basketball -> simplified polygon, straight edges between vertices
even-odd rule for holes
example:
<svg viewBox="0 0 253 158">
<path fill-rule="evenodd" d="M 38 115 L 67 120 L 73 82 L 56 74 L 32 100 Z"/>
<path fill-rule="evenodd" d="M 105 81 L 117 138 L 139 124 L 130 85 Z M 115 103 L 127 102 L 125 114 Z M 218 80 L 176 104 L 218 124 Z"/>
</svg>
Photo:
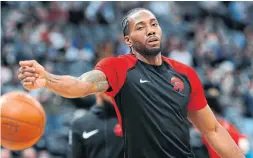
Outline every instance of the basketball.
<svg viewBox="0 0 253 158">
<path fill-rule="evenodd" d="M 1 145 L 6 148 L 10 150 L 22 150 L 30 147 L 36 143 L 40 138 L 43 134 L 46 122 L 46 118 L 44 110 L 40 103 L 34 98 L 28 94 L 24 92 L 12 92 L 2 95 L 0 99 L 1 115 Z"/>
</svg>

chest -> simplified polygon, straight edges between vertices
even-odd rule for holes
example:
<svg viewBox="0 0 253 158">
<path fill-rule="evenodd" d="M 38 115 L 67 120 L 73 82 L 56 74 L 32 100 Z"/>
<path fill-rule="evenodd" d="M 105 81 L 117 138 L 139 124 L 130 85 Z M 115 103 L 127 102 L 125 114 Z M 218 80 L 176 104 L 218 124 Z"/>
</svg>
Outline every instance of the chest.
<svg viewBox="0 0 253 158">
<path fill-rule="evenodd" d="M 137 102 L 141 102 L 144 104 L 152 103 L 155 104 L 162 104 L 168 106 L 174 106 L 182 108 L 186 108 L 190 99 L 191 87 L 188 80 L 187 76 L 178 73 L 167 65 L 164 64 L 163 66 L 159 67 L 146 66 L 139 63 L 136 67 L 128 71 L 125 84 L 124 89 L 128 94 L 128 96 Z"/>
</svg>

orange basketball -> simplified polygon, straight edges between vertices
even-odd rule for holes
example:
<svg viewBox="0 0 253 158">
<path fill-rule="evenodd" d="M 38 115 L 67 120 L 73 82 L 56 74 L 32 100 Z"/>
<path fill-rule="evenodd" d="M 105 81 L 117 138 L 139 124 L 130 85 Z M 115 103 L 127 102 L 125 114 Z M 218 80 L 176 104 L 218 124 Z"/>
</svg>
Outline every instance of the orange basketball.
<svg viewBox="0 0 253 158">
<path fill-rule="evenodd" d="M 22 150 L 30 147 L 36 143 L 40 138 L 43 134 L 46 122 L 46 118 L 44 110 L 39 102 L 34 98 L 28 94 L 23 92 L 11 92 L 4 95 L 0 98 L 1 116 L 1 145 L 6 148 L 12 150 Z"/>
</svg>

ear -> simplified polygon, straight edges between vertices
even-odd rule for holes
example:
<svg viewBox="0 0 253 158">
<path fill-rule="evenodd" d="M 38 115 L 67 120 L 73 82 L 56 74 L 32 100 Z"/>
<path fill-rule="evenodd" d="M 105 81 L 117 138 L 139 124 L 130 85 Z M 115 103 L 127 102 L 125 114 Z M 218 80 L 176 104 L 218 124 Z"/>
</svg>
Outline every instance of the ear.
<svg viewBox="0 0 253 158">
<path fill-rule="evenodd" d="M 129 36 L 124 36 L 124 40 L 126 44 L 127 45 L 129 46 L 127 47 L 132 47 L 132 42 Z"/>
</svg>

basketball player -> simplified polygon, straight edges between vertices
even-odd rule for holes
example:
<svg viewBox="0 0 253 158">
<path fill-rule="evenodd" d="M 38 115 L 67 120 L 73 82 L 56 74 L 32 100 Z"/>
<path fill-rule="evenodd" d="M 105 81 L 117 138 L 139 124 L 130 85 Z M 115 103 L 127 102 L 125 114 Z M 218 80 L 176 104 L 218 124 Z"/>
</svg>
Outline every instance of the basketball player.
<svg viewBox="0 0 253 158">
<path fill-rule="evenodd" d="M 122 136 L 121 138 L 121 129 L 118 125 L 117 117 L 111 99 L 103 93 L 96 93 L 96 105 L 92 107 L 90 111 L 81 117 L 77 119 L 73 122 L 71 135 L 70 136 L 70 144 L 72 149 L 71 153 L 71 158 L 124 158 L 124 141 Z"/>
<path fill-rule="evenodd" d="M 161 46 L 162 32 L 156 17 L 148 10 L 140 8 L 130 11 L 124 18 L 122 24 L 125 42 L 131 49 L 131 53 L 118 57 L 105 58 L 98 63 L 93 70 L 84 74 L 78 78 L 67 76 L 60 76 L 48 73 L 40 64 L 35 61 L 20 61 L 20 67 L 19 77 L 25 89 L 30 90 L 45 87 L 62 96 L 70 98 L 82 97 L 99 92 L 104 92 L 114 99 L 114 106 L 117 113 L 119 122 L 122 126 L 125 146 L 125 154 L 126 158 L 193 158 L 194 155 L 190 148 L 189 139 L 188 119 L 193 123 L 206 139 L 213 149 L 223 158 L 244 158 L 243 154 L 224 128 L 219 123 L 210 109 L 205 98 L 201 83 L 195 71 L 191 68 L 179 62 L 165 57 L 161 55 Z"/>
</svg>

